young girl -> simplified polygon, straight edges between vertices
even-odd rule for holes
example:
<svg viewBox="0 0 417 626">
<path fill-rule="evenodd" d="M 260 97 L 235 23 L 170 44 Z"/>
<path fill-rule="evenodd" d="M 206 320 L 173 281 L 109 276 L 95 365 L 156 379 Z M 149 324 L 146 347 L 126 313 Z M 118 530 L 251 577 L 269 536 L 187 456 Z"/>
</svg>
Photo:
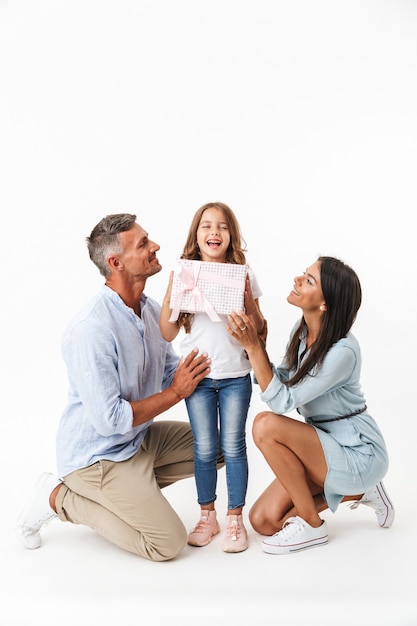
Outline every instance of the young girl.
<svg viewBox="0 0 417 626">
<path fill-rule="evenodd" d="M 284 359 L 279 367 L 272 367 L 263 345 L 259 342 L 254 324 L 245 312 L 233 313 L 229 316 L 229 334 L 241 342 L 249 357 L 261 394 L 270 409 L 257 415 L 253 427 L 254 440 L 275 475 L 275 479 L 256 501 L 250 512 L 250 521 L 255 530 L 267 536 L 262 543 L 263 551 L 274 554 L 283 554 L 325 544 L 328 540 L 327 526 L 318 513 L 328 508 L 334 512 L 341 501 L 353 501 L 351 509 L 363 504 L 374 508 L 379 526 L 387 529 L 394 520 L 394 508 L 381 481 L 388 469 L 388 453 L 380 429 L 368 411 L 360 383 L 361 357 L 359 344 L 350 331 L 361 303 L 361 286 L 356 273 L 341 261 L 332 257 L 321 257 L 296 279 L 287 299 L 289 303 L 301 309 L 302 315 L 292 330 Z M 283 414 L 297 409 L 305 422 Z"/>
<path fill-rule="evenodd" d="M 211 360 L 209 373 L 185 401 L 194 438 L 194 463 L 198 502 L 201 508 L 200 519 L 188 537 L 188 544 L 199 547 L 207 545 L 220 530 L 216 515 L 215 507 L 217 480 L 217 460 L 220 447 L 224 455 L 228 495 L 228 505 L 226 529 L 223 545 L 224 552 L 241 552 L 248 547 L 247 533 L 242 520 L 242 510 L 245 504 L 248 479 L 248 466 L 246 444 L 246 423 L 252 389 L 250 373 L 251 366 L 243 347 L 227 332 L 227 315 L 220 315 L 221 321 L 212 321 L 206 313 L 180 313 L 177 322 L 169 322 L 172 311 L 170 304 L 173 277 L 172 273 L 162 306 L 160 325 L 162 335 L 168 341 L 173 341 L 182 327 L 186 333 L 180 345 L 181 354 L 186 355 L 191 348 L 198 347 L 200 353 L 206 352 Z M 246 264 L 244 244 L 237 219 L 231 209 L 222 202 L 204 204 L 194 215 L 181 258 L 208 262 Z M 266 334 L 266 323 L 260 311 L 258 300 L 261 292 L 253 272 L 248 268 L 244 300 L 245 310 L 253 321 L 255 331 L 265 342 Z"/>
</svg>

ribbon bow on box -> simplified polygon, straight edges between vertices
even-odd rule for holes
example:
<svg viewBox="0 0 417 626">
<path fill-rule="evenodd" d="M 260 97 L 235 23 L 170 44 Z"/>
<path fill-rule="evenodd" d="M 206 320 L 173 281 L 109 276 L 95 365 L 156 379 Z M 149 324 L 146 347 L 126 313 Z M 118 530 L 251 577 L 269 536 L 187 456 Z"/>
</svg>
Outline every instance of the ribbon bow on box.
<svg viewBox="0 0 417 626">
<path fill-rule="evenodd" d="M 203 291 L 205 282 L 208 289 L 218 288 L 222 300 L 228 301 L 227 294 L 227 288 L 237 290 L 239 295 L 239 302 L 235 308 L 240 310 L 243 306 L 243 299 L 246 270 L 246 266 L 205 262 L 190 260 L 179 260 L 174 270 L 174 279 L 170 305 L 173 311 L 168 321 L 173 322 L 177 320 L 181 310 L 191 312 L 201 311 L 206 313 L 212 321 L 221 321 L 218 313 Z M 238 277 L 229 275 L 232 273 L 240 274 Z M 219 311 L 227 313 L 234 309 L 232 305 L 229 311 Z M 236 293 L 234 297 L 233 304 L 236 304 Z"/>
</svg>

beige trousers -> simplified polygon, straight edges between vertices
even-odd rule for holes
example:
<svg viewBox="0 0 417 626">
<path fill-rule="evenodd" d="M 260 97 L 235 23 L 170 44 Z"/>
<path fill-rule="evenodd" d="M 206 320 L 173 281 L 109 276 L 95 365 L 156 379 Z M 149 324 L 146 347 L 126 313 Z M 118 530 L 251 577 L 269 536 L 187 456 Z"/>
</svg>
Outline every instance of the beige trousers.
<svg viewBox="0 0 417 626">
<path fill-rule="evenodd" d="M 140 449 L 132 458 L 122 462 L 100 461 L 91 466 L 73 472 L 65 477 L 63 487 L 59 490 L 56 501 L 57 514 L 61 520 L 90 527 L 111 542 L 126 550 L 153 561 L 165 561 L 173 558 L 186 546 L 187 532 L 181 520 L 162 493 L 161 488 L 193 475 L 194 471 L 192 431 L 188 423 L 171 421 L 159 421 L 151 423 Z"/>
</svg>

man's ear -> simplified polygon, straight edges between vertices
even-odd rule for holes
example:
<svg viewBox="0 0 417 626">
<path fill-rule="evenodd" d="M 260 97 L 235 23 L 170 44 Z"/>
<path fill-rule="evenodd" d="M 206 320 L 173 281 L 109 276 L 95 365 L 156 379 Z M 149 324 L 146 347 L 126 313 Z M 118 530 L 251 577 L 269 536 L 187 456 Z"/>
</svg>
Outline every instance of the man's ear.
<svg viewBox="0 0 417 626">
<path fill-rule="evenodd" d="M 113 255 L 115 256 L 110 256 L 108 259 L 108 263 L 110 266 L 112 270 L 116 270 L 116 271 L 121 268 L 121 262 L 117 255 Z"/>
</svg>

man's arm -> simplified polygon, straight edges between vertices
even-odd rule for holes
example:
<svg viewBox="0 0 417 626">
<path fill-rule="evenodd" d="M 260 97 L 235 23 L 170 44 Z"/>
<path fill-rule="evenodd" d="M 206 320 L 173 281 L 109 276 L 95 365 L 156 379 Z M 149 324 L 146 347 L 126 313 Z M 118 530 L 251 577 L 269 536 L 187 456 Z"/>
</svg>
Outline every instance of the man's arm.
<svg viewBox="0 0 417 626">
<path fill-rule="evenodd" d="M 210 371 L 210 360 L 207 354 L 198 355 L 198 350 L 194 349 L 184 360 L 181 360 L 176 371 L 171 385 L 164 390 L 145 399 L 130 402 L 133 412 L 133 419 L 132 426 L 138 426 L 156 417 L 190 395 L 195 389 L 198 384 Z"/>
</svg>

